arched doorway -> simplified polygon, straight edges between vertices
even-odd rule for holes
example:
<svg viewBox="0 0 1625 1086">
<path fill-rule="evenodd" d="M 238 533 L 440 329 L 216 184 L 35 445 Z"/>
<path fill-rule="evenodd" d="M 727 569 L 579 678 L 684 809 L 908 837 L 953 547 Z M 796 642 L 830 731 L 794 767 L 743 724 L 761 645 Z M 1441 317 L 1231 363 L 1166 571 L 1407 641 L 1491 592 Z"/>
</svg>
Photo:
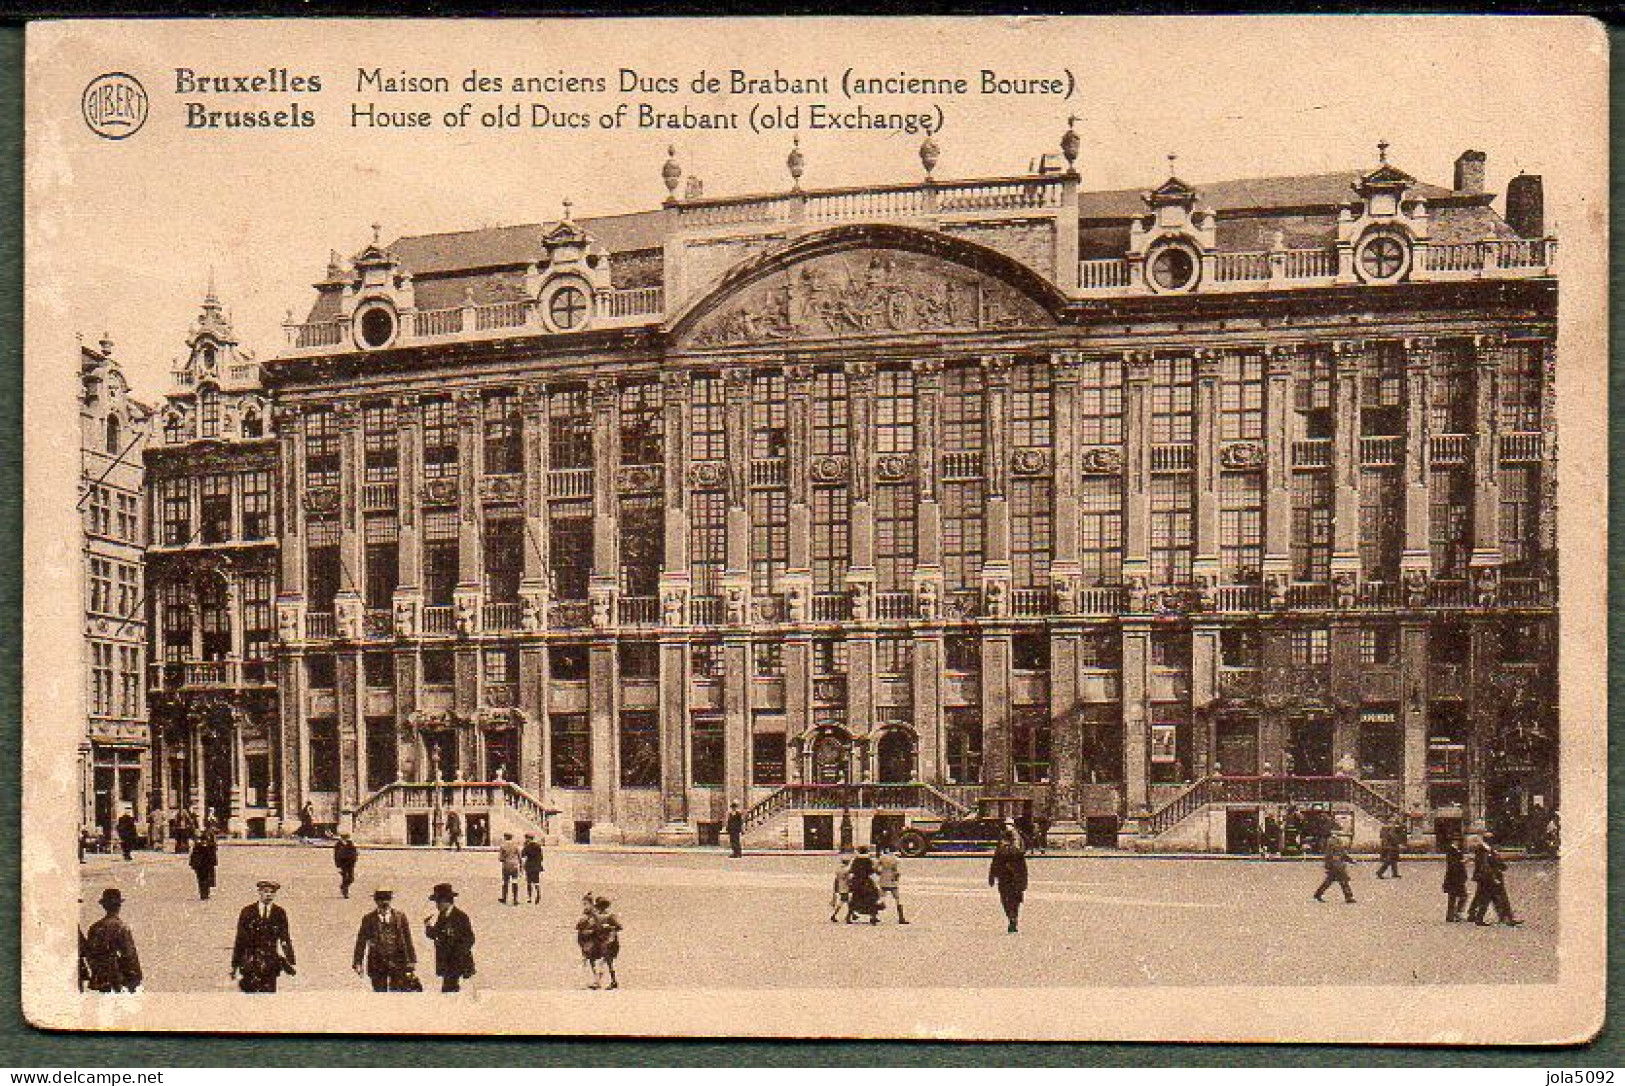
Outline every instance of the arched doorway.
<svg viewBox="0 0 1625 1086">
<path fill-rule="evenodd" d="M 430 780 L 451 781 L 461 779 L 461 768 L 458 730 L 453 727 L 424 731 L 423 738 L 427 757 L 426 778 Z"/>
<path fill-rule="evenodd" d="M 876 780 L 881 783 L 905 783 L 915 779 L 916 745 L 914 734 L 905 728 L 890 728 L 880 735 L 876 748 Z"/>
<path fill-rule="evenodd" d="M 849 737 L 844 733 L 830 728 L 815 734 L 810 749 L 810 783 L 825 785 L 848 784 L 849 772 L 848 753 Z"/>
</svg>

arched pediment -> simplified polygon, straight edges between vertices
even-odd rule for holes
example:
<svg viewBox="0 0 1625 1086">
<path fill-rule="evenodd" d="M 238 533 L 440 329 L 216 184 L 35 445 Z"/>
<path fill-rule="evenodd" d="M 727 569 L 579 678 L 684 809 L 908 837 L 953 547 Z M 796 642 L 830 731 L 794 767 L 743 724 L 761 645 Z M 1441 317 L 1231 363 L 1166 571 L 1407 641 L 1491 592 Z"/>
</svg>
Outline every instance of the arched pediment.
<svg viewBox="0 0 1625 1086">
<path fill-rule="evenodd" d="M 672 322 L 673 339 L 679 344 L 710 348 L 919 333 L 969 332 L 1053 326 L 1064 299 L 1054 286 L 1032 269 L 992 249 L 944 235 L 905 227 L 871 225 L 842 227 L 808 235 L 738 266 Z"/>
</svg>

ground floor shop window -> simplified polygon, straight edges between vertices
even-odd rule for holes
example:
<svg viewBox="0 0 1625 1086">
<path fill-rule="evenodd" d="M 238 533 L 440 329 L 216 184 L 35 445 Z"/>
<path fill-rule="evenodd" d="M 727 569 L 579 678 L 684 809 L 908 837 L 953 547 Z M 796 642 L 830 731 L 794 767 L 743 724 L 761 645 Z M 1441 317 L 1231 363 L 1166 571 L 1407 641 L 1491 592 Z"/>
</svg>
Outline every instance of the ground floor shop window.
<svg viewBox="0 0 1625 1086">
<path fill-rule="evenodd" d="M 367 789 L 375 791 L 388 785 L 398 778 L 397 756 L 398 750 L 394 718 L 390 717 L 370 717 L 365 720 L 367 763 Z"/>
<path fill-rule="evenodd" d="M 753 784 L 771 786 L 784 784 L 786 780 L 787 745 L 783 714 L 771 714 L 759 713 L 755 719 L 752 738 L 751 778 Z"/>
<path fill-rule="evenodd" d="M 1404 752 L 1403 733 L 1394 707 L 1361 710 L 1358 746 L 1361 777 L 1382 780 L 1397 780 L 1403 777 Z"/>
<path fill-rule="evenodd" d="M 309 782 L 312 791 L 337 791 L 340 786 L 340 757 L 337 719 L 331 718 L 318 718 L 310 721 L 309 730 L 310 771 Z"/>
<path fill-rule="evenodd" d="M 1159 703 L 1152 706 L 1149 743 L 1151 779 L 1153 783 L 1183 783 L 1191 779 L 1190 728 L 1188 706 L 1176 703 Z"/>
<path fill-rule="evenodd" d="M 1081 755 L 1081 780 L 1088 783 L 1112 783 L 1121 780 L 1123 757 L 1123 735 L 1120 709 L 1117 704 L 1085 706 L 1081 711 L 1080 737 Z"/>
<path fill-rule="evenodd" d="M 717 714 L 695 714 L 692 718 L 690 741 L 690 770 L 692 783 L 697 786 L 715 787 L 723 785 L 725 749 L 723 721 Z"/>
<path fill-rule="evenodd" d="M 566 788 L 586 788 L 591 786 L 591 736 L 587 715 L 580 713 L 555 713 L 550 716 L 551 764 L 551 775 L 554 786 Z"/>
<path fill-rule="evenodd" d="M 621 714 L 620 727 L 620 780 L 623 787 L 658 787 L 660 783 L 659 736 L 658 714 L 646 711 L 626 711 Z"/>
</svg>

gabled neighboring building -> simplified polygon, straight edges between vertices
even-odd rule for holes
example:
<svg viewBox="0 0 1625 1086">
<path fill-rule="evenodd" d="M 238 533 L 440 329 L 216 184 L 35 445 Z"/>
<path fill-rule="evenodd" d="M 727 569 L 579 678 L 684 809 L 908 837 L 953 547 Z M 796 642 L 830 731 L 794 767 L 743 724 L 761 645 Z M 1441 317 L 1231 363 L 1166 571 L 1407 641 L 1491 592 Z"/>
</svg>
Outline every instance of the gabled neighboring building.
<svg viewBox="0 0 1625 1086">
<path fill-rule="evenodd" d="M 211 283 L 172 374 L 174 384 L 159 409 L 146 455 L 151 531 L 147 570 L 152 615 L 150 688 L 156 796 L 165 826 L 183 807 L 191 810 L 201 825 L 212 817 L 220 829 L 234 834 L 274 834 L 280 827 L 272 761 L 277 740 L 273 654 L 276 532 L 276 445 L 260 365 L 239 342 Z"/>
<path fill-rule="evenodd" d="M 83 566 L 85 577 L 84 631 L 87 721 L 79 752 L 81 826 L 105 837 L 121 813 L 131 812 L 144 827 L 149 807 L 149 741 L 144 694 L 147 626 L 145 615 L 142 556 L 144 545 L 143 449 L 148 437 L 150 410 L 132 397 L 110 340 L 106 335 L 96 346 L 79 346 L 81 455 L 79 507 L 83 518 Z"/>
</svg>

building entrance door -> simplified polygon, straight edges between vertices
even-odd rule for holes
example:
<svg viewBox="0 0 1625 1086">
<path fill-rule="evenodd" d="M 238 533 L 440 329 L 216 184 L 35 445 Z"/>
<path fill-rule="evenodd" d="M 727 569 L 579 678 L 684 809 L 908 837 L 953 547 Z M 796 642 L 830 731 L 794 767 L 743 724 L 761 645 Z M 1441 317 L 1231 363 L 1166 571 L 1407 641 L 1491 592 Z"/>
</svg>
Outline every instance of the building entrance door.
<svg viewBox="0 0 1625 1086">
<path fill-rule="evenodd" d="M 517 780 L 516 772 L 518 743 L 517 729 L 512 728 L 503 728 L 487 731 L 485 738 L 485 779 L 491 781 L 500 780 Z"/>
<path fill-rule="evenodd" d="M 804 848 L 811 851 L 825 851 L 834 849 L 834 815 L 806 815 L 803 819 Z"/>
<path fill-rule="evenodd" d="M 1291 752 L 1295 774 L 1303 776 L 1330 776 L 1333 772 L 1333 723 L 1329 714 L 1319 713 L 1297 718 L 1292 722 L 1291 739 Z"/>
<path fill-rule="evenodd" d="M 233 775 L 232 754 L 232 725 L 228 722 L 216 726 L 213 730 L 205 732 L 203 743 L 203 794 L 206 816 L 212 813 L 219 828 L 224 830 L 231 815 L 230 800 Z"/>
<path fill-rule="evenodd" d="M 848 773 L 847 745 L 843 737 L 833 732 L 823 732 L 815 739 L 812 750 L 813 783 L 831 785 L 847 783 Z"/>
<path fill-rule="evenodd" d="M 424 740 L 428 757 L 428 778 L 449 781 L 458 779 L 460 767 L 458 736 L 455 729 L 445 729 L 425 733 Z"/>
<path fill-rule="evenodd" d="M 899 783 L 914 780 L 915 744 L 912 735 L 903 729 L 893 728 L 883 734 L 878 742 L 876 772 L 878 781 L 885 783 Z"/>
</svg>

